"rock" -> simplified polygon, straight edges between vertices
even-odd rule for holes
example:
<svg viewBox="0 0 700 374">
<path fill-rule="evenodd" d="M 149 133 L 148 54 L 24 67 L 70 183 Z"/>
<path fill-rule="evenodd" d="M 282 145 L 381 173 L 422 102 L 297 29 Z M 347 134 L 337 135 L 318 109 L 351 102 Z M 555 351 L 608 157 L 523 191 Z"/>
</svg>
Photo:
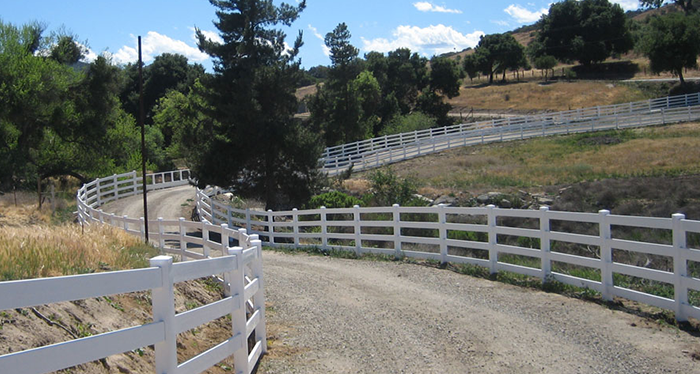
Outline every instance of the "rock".
<svg viewBox="0 0 700 374">
<path fill-rule="evenodd" d="M 499 203 L 499 207 L 504 208 L 512 208 L 512 204 L 509 200 L 505 199 L 504 199 Z"/>
<path fill-rule="evenodd" d="M 229 192 L 230 193 L 224 193 L 223 195 L 226 199 L 231 200 L 235 199 L 234 198 L 234 194 L 233 194 Z"/>
<path fill-rule="evenodd" d="M 488 195 L 484 194 L 485 195 L 479 195 L 476 199 L 478 203 L 482 204 L 486 204 L 490 201 L 490 197 Z"/>
<path fill-rule="evenodd" d="M 551 205 L 555 202 L 554 201 L 552 198 L 546 197 L 537 197 L 537 202 L 542 205 Z"/>
<path fill-rule="evenodd" d="M 571 188 L 571 186 L 567 186 L 569 187 L 566 187 L 559 189 L 558 193 L 561 194 L 562 194 Z"/>
<path fill-rule="evenodd" d="M 453 206 L 457 203 L 457 198 L 451 196 L 445 195 L 438 198 L 432 202 L 432 206 L 436 206 L 442 204 L 443 204 L 447 206 Z"/>
<path fill-rule="evenodd" d="M 433 201 L 433 200 L 422 195 L 418 194 L 414 194 L 413 197 L 422 201 L 427 205 L 432 205 Z"/>
</svg>

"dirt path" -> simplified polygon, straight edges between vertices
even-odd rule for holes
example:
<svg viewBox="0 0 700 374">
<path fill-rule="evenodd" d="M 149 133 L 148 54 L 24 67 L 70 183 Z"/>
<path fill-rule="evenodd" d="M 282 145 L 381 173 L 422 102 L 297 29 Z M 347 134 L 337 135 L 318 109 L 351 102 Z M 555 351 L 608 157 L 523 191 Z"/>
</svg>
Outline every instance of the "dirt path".
<svg viewBox="0 0 700 374">
<path fill-rule="evenodd" d="M 184 217 L 189 220 L 190 218 L 189 211 L 191 210 L 192 202 L 195 198 L 195 188 L 191 186 L 180 186 L 180 187 L 151 191 L 147 193 L 148 203 L 149 219 L 155 219 L 160 216 L 166 219 L 176 219 L 180 217 Z M 143 203 L 142 196 L 138 195 L 122 199 L 107 204 L 102 208 L 105 212 L 137 218 L 143 216 Z M 182 206 L 186 204 L 189 206 Z"/>
<path fill-rule="evenodd" d="M 259 373 L 629 373 L 700 373 L 700 363 L 692 359 L 700 353 L 700 338 L 623 312 L 616 312 L 593 303 L 466 276 L 449 271 L 411 264 L 338 259 L 303 255 L 289 255 L 266 251 L 264 255 L 270 344 L 269 355 L 263 359 Z"/>
</svg>

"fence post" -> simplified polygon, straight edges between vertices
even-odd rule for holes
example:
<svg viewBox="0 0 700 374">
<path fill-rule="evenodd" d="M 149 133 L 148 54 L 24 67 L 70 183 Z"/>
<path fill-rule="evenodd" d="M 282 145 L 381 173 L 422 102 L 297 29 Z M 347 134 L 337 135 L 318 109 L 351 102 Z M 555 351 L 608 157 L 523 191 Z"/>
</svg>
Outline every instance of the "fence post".
<svg viewBox="0 0 700 374">
<path fill-rule="evenodd" d="M 208 225 L 203 221 L 201 221 L 202 238 L 203 246 L 203 254 L 205 258 L 209 258 L 210 252 L 209 243 L 208 245 L 209 239 L 209 234 Z"/>
<path fill-rule="evenodd" d="M 264 282 L 262 256 L 262 241 L 256 237 L 249 242 L 257 248 L 256 253 L 256 257 L 251 264 L 253 278 L 257 278 L 259 286 L 258 290 L 254 296 L 254 309 L 260 313 L 260 321 L 255 329 L 256 341 L 260 341 L 262 345 L 262 352 L 264 355 L 267 351 L 266 328 Z"/>
<path fill-rule="evenodd" d="M 185 239 L 186 233 L 185 227 L 184 226 L 185 218 L 180 216 L 178 221 L 179 225 L 180 245 L 181 261 L 184 261 L 183 262 L 187 260 L 186 254 L 187 244 Z"/>
<path fill-rule="evenodd" d="M 139 185 L 137 181 L 137 175 L 136 171 L 132 171 L 133 185 L 133 193 L 136 194 L 138 193 L 138 185 Z"/>
<path fill-rule="evenodd" d="M 402 248 L 401 238 L 400 213 L 400 204 L 392 204 L 393 224 L 394 242 L 395 258 L 399 259 L 403 257 Z"/>
<path fill-rule="evenodd" d="M 118 192 L 119 194 L 118 187 L 118 181 L 117 174 L 114 174 L 113 177 L 114 199 L 117 200 L 118 200 Z"/>
<path fill-rule="evenodd" d="M 355 252 L 358 256 L 361 251 L 361 240 L 360 209 L 360 205 L 354 205 L 353 208 L 354 227 L 355 247 Z"/>
<path fill-rule="evenodd" d="M 269 243 L 272 247 L 273 246 L 275 245 L 274 232 L 274 219 L 273 212 L 271 209 L 267 211 L 268 223 L 268 237 Z"/>
<path fill-rule="evenodd" d="M 150 266 L 160 268 L 162 284 L 160 288 L 156 288 L 152 290 L 152 300 L 153 318 L 154 322 L 163 322 L 165 333 L 164 340 L 155 344 L 156 373 L 163 374 L 168 373 L 175 373 L 178 364 L 177 359 L 177 349 L 176 342 L 177 336 L 175 328 L 175 316 L 173 275 L 172 271 L 173 259 L 171 256 L 158 256 L 150 259 Z"/>
<path fill-rule="evenodd" d="M 300 246 L 299 229 L 298 209 L 293 207 L 292 214 L 293 234 L 294 247 Z"/>
<path fill-rule="evenodd" d="M 252 233 L 251 220 L 250 208 L 246 208 L 246 229 L 250 232 Z"/>
<path fill-rule="evenodd" d="M 328 248 L 327 227 L 327 221 L 326 212 L 326 208 L 325 206 L 321 206 L 320 210 L 321 210 L 320 216 L 321 222 L 321 229 L 322 249 L 325 249 L 324 250 Z"/>
<path fill-rule="evenodd" d="M 550 207 L 540 207 L 540 231 L 541 235 L 540 242 L 540 246 L 542 258 L 541 260 L 542 278 L 543 283 L 547 282 L 551 272 L 551 262 L 549 254 L 551 251 L 550 232 L 551 228 L 548 213 Z"/>
<path fill-rule="evenodd" d="M 221 229 L 221 250 L 222 256 L 226 256 L 228 252 L 229 244 L 229 239 L 228 224 L 222 224 L 220 225 Z"/>
<path fill-rule="evenodd" d="M 666 125 L 665 116 L 665 110 L 663 107 L 661 110 L 662 122 L 662 124 Z"/>
<path fill-rule="evenodd" d="M 498 254 L 496 246 L 497 244 L 497 234 L 496 230 L 497 224 L 495 209 L 495 205 L 491 204 L 487 206 L 487 215 L 488 233 L 489 255 L 489 270 L 491 274 L 495 274 L 497 271 Z"/>
<path fill-rule="evenodd" d="M 438 210 L 439 233 L 440 243 L 440 260 L 442 265 L 445 265 L 447 262 L 448 251 L 447 246 L 447 236 L 446 221 L 445 204 L 440 204 L 437 206 Z"/>
<path fill-rule="evenodd" d="M 97 206 L 101 206 L 102 204 L 101 197 L 101 193 L 100 182 L 99 178 L 96 178 L 95 180 L 96 194 Z"/>
<path fill-rule="evenodd" d="M 165 241 L 163 237 L 164 236 L 163 217 L 158 217 L 157 221 L 158 221 L 159 244 L 159 247 L 162 251 L 165 247 Z"/>
<path fill-rule="evenodd" d="M 606 210 L 599 210 L 599 230 L 601 243 L 600 244 L 601 276 L 602 290 L 601 294 L 604 301 L 611 301 L 613 296 L 613 275 L 611 269 L 612 262 L 611 235 L 611 229 L 609 221 L 609 217 L 610 211 Z"/>
<path fill-rule="evenodd" d="M 684 214 L 677 213 L 672 215 L 673 244 L 674 248 L 674 272 L 675 278 L 674 282 L 675 314 L 676 320 L 680 322 L 684 322 L 688 320 L 686 309 L 688 302 L 688 289 L 684 281 L 687 276 L 687 260 L 686 256 L 687 248 L 687 237 L 683 222 L 685 218 Z"/>
<path fill-rule="evenodd" d="M 124 225 L 123 224 L 124 231 L 128 233 L 128 229 L 129 229 L 128 223 L 127 221 L 128 217 L 127 215 L 123 215 Z"/>
<path fill-rule="evenodd" d="M 246 328 L 246 300 L 244 299 L 245 279 L 245 275 L 243 259 L 243 247 L 234 247 L 228 249 L 228 255 L 236 257 L 236 268 L 230 271 L 227 278 L 230 280 L 230 293 L 234 300 L 238 299 L 238 304 L 234 305 L 234 309 L 231 314 L 232 320 L 232 340 L 238 341 L 239 347 L 234 353 L 234 364 L 236 373 L 249 373 L 248 358 L 248 350 Z"/>
</svg>

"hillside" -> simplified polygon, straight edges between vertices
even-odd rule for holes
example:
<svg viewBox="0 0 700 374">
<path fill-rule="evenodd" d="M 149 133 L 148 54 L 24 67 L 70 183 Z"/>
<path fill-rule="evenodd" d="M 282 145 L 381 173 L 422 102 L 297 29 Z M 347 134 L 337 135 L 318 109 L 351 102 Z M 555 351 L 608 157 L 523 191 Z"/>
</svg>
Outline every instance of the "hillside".
<svg viewBox="0 0 700 374">
<path fill-rule="evenodd" d="M 669 217 L 671 213 L 684 212 L 692 219 L 700 219 L 700 153 L 686 151 L 700 148 L 700 123 L 687 123 L 677 125 L 552 137 L 462 148 L 397 163 L 390 167 L 400 176 L 412 178 L 418 186 L 418 192 L 431 199 L 443 198 L 459 206 L 484 205 L 477 197 L 492 192 L 509 201 L 509 208 L 537 208 L 544 198 L 558 210 L 595 212 L 600 209 L 612 209 L 613 213 Z M 370 171 L 357 174 L 344 183 L 345 188 L 356 194 L 365 193 L 369 185 L 367 180 Z"/>
</svg>

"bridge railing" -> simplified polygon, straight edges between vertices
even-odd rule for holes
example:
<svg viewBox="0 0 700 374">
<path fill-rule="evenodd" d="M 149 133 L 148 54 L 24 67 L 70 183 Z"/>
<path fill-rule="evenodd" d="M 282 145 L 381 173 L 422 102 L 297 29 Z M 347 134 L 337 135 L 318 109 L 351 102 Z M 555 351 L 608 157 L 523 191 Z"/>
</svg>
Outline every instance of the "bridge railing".
<svg viewBox="0 0 700 374">
<path fill-rule="evenodd" d="M 262 268 L 262 244 L 256 235 L 249 235 L 245 229 L 230 228 L 225 224 L 216 226 L 205 222 L 191 222 L 183 219 L 167 220 L 160 218 L 149 221 L 149 237 L 164 252 L 178 255 L 181 261 L 174 264 L 171 256 L 159 256 L 151 260 L 151 268 L 84 275 L 4 282 L 0 282 L 0 310 L 11 309 L 132 292 L 152 290 L 153 323 L 75 340 L 8 354 L 0 356 L 0 371 L 10 373 L 42 373 L 58 370 L 146 346 L 155 345 L 156 366 L 155 371 L 159 373 L 201 373 L 232 354 L 236 372 L 251 373 L 262 353 L 267 351 L 264 287 Z M 97 208 L 102 204 L 140 192 L 141 178 L 133 172 L 98 179 L 81 187 L 77 196 L 79 218 L 82 224 L 104 223 L 118 227 L 133 235 L 144 237 L 144 220 L 106 213 Z M 178 334 L 227 315 L 232 318 L 232 335 L 220 344 L 182 363 L 178 363 L 176 340 Z M 210 276 L 215 276 L 224 283 L 225 296 L 222 300 L 176 315 L 174 307 L 174 283 Z M 147 175 L 148 190 L 187 184 L 188 171 L 174 171 Z M 248 339 L 253 336 L 255 343 L 249 351 Z"/>
<path fill-rule="evenodd" d="M 204 210 L 199 212 L 208 220 L 247 228 L 249 232 L 258 234 L 268 246 L 318 247 L 326 250 L 335 249 L 355 252 L 432 260 L 444 263 L 469 264 L 487 267 L 491 273 L 506 271 L 539 278 L 544 282 L 551 280 L 600 292 L 604 300 L 620 297 L 673 311 L 680 322 L 690 317 L 700 318 L 700 221 L 688 220 L 681 214 L 674 214 L 671 219 L 614 215 L 604 209 L 597 214 L 551 211 L 545 207 L 540 210 L 499 209 L 493 206 L 477 208 L 449 207 L 387 207 L 298 210 L 271 212 L 236 209 L 208 194 L 216 190 L 198 191 L 197 198 Z M 624 230 L 656 231 L 661 238 L 670 238 L 667 242 L 632 238 Z M 630 277 L 635 277 L 652 286 L 640 289 L 636 283 L 628 281 Z M 588 232 L 582 232 L 579 227 L 589 227 Z M 645 259 L 640 264 L 630 259 Z"/>
<path fill-rule="evenodd" d="M 421 130 L 406 133 L 394 134 L 326 148 L 320 161 L 323 170 L 332 175 L 338 174 L 352 166 L 354 170 L 361 170 L 403 160 L 425 154 L 447 149 L 444 142 L 449 142 L 450 147 L 522 138 L 526 130 L 538 129 L 542 131 L 531 131 L 531 136 L 544 136 L 585 131 L 593 131 L 655 125 L 700 119 L 700 93 L 621 104 L 595 107 L 529 116 L 510 118 Z"/>
</svg>

